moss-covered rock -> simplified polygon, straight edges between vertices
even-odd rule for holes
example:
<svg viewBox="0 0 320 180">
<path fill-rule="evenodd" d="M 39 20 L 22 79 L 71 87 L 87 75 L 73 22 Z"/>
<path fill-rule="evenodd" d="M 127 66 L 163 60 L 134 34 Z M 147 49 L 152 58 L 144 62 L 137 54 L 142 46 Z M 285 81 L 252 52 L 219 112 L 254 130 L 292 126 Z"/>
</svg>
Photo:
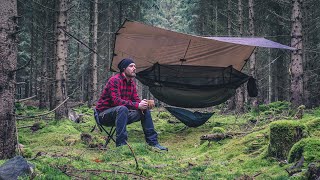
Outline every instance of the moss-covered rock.
<svg viewBox="0 0 320 180">
<path fill-rule="evenodd" d="M 270 138 L 268 150 L 268 155 L 279 159 L 287 159 L 288 154 L 292 146 L 301 139 L 306 136 L 307 132 L 307 129 L 305 125 L 300 123 L 299 121 L 289 121 L 285 120 L 287 121 L 280 121 L 274 122 L 270 124 Z"/>
<path fill-rule="evenodd" d="M 310 121 L 306 124 L 309 130 L 314 131 L 320 130 L 320 118 L 315 118 L 317 119 L 314 119 Z"/>
<path fill-rule="evenodd" d="M 296 161 L 300 159 L 303 154 L 305 161 L 309 163 L 320 160 L 320 140 L 317 138 L 305 138 L 307 139 L 302 139 L 302 140 L 294 144 L 289 153 L 288 158 L 288 162 L 291 163 Z"/>
</svg>

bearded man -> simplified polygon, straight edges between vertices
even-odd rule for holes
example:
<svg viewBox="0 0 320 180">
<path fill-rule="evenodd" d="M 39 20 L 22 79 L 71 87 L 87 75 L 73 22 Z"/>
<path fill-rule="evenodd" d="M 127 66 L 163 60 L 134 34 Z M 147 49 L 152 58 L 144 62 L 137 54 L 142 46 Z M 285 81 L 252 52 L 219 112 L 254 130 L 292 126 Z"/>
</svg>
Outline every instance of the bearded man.
<svg viewBox="0 0 320 180">
<path fill-rule="evenodd" d="M 154 126 L 150 112 L 148 108 L 147 100 L 140 100 L 139 96 L 138 96 L 135 82 L 133 81 L 136 76 L 136 65 L 133 60 L 128 58 L 120 61 L 118 66 L 120 73 L 113 76 L 109 79 L 97 103 L 96 108 L 99 114 L 99 119 L 101 124 L 110 126 L 115 124 L 116 128 L 116 147 L 122 146 L 127 144 L 128 134 L 126 128 L 127 124 L 130 124 L 137 121 L 141 120 L 141 124 L 144 132 L 146 143 L 151 146 L 159 150 L 169 150 L 165 147 L 161 146 L 158 142 L 158 135 L 154 128 Z"/>
</svg>

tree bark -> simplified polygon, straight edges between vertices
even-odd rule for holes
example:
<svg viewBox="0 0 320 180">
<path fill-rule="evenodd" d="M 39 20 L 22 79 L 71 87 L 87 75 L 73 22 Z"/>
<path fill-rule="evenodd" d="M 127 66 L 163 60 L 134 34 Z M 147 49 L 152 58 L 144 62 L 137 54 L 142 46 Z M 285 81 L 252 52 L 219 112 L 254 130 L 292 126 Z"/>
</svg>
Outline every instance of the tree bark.
<svg viewBox="0 0 320 180">
<path fill-rule="evenodd" d="M 228 11 L 227 16 L 227 27 L 228 35 L 230 36 L 232 35 L 231 31 L 232 33 L 231 29 L 232 31 L 231 13 L 232 13 L 231 10 L 231 0 L 228 0 L 227 13 Z M 232 96 L 227 102 L 227 108 L 228 110 L 232 110 L 235 109 L 235 96 Z"/>
<path fill-rule="evenodd" d="M 254 6 L 254 0 L 250 0 L 248 1 L 249 7 L 249 32 L 250 36 L 254 37 L 255 35 L 255 23 Z M 254 51 L 250 57 L 250 61 L 249 59 L 250 65 L 250 74 L 253 78 L 257 79 L 256 70 L 256 50 L 254 50 Z M 251 105 L 255 108 L 259 107 L 258 106 L 258 99 L 257 97 L 253 97 L 252 99 L 251 97 Z"/>
<path fill-rule="evenodd" d="M 48 50 L 48 43 L 47 45 L 48 37 L 47 30 L 48 24 L 47 26 L 48 20 L 49 22 L 47 11 L 46 14 L 45 12 L 46 16 L 45 28 L 43 29 L 42 48 L 43 48 L 42 50 L 41 69 L 40 78 L 41 78 L 39 94 L 39 109 L 46 109 L 47 107 L 47 99 L 46 92 L 48 84 L 47 83 L 47 65 L 48 53 L 47 48 Z"/>
<path fill-rule="evenodd" d="M 34 23 L 30 23 L 31 38 L 30 47 L 30 56 L 31 60 L 30 65 L 30 69 L 28 83 L 28 89 L 26 95 L 26 97 L 31 97 L 33 94 L 33 84 L 34 77 L 33 79 L 34 70 L 35 54 L 34 56 L 35 47 L 34 49 L 35 40 L 34 29 L 35 31 Z M 35 20 L 34 11 L 32 11 L 31 14 L 31 21 L 34 22 Z M 34 8 L 33 3 L 31 3 L 31 7 Z"/>
<path fill-rule="evenodd" d="M 59 10 L 57 26 L 57 33 L 56 54 L 56 74 L 55 95 L 55 106 L 57 106 L 63 102 L 67 97 L 67 78 L 66 73 L 67 75 L 67 69 L 66 60 L 68 51 L 67 40 L 68 40 L 65 31 L 67 31 L 67 18 L 68 0 L 59 0 Z M 68 113 L 67 103 L 63 103 L 65 104 L 59 107 L 59 108 L 55 110 L 55 118 L 58 119 L 62 119 L 63 117 L 67 117 Z"/>
<path fill-rule="evenodd" d="M 228 19 L 227 25 L 228 35 L 231 36 L 231 24 L 232 26 L 231 17 L 231 0 L 228 0 L 228 8 L 227 13 L 228 11 L 227 16 L 227 21 Z"/>
<path fill-rule="evenodd" d="M 268 103 L 271 103 L 273 100 L 273 82 L 272 84 L 273 78 L 272 63 L 272 56 L 270 48 L 268 51 Z"/>
<path fill-rule="evenodd" d="M 97 54 L 95 53 L 92 53 L 90 67 L 91 72 L 90 73 L 91 77 L 90 81 L 90 85 L 89 89 L 90 89 L 89 97 L 88 106 L 92 106 L 97 99 L 98 98 L 97 91 Z M 94 0 L 93 5 L 93 12 L 92 27 L 93 32 L 92 39 L 92 49 L 96 52 L 97 52 L 98 48 L 97 43 L 98 25 L 98 0 Z"/>
<path fill-rule="evenodd" d="M 244 25 L 243 20 L 243 7 L 242 0 L 238 0 L 238 14 L 239 12 L 238 17 L 239 18 L 238 21 L 239 31 L 239 35 L 240 37 L 243 36 L 243 23 Z"/>
<path fill-rule="evenodd" d="M 17 143 L 16 124 L 15 113 L 14 111 L 15 107 L 14 103 L 15 97 L 15 92 L 16 74 L 15 70 L 17 65 L 17 47 L 16 34 L 18 26 L 17 25 L 17 6 L 16 1 L 12 1 L 0 0 L 0 10 L 1 14 L 0 19 L 0 59 L 1 63 L 0 68 L 0 159 L 6 159 L 11 158 L 15 155 L 15 151 Z"/>
<path fill-rule="evenodd" d="M 244 89 L 242 84 L 236 91 L 236 111 L 239 113 L 243 113 L 244 111 L 244 99 L 245 101 L 244 93 Z M 243 34 L 243 13 L 242 0 L 238 0 L 238 17 L 239 33 L 240 38 Z"/>
<path fill-rule="evenodd" d="M 48 63 L 48 79 L 50 79 L 49 83 L 48 84 L 49 90 L 48 88 L 49 105 L 49 109 L 52 110 L 55 108 L 55 91 L 56 93 L 55 86 L 55 77 L 56 63 L 57 65 L 56 59 L 57 47 L 55 43 L 51 44 L 50 43 L 50 47 L 48 49 L 50 56 Z M 50 30 L 50 36 L 54 41 L 52 42 L 57 42 L 57 36 L 56 36 L 58 28 L 57 29 L 58 13 L 52 13 L 55 14 L 51 16 L 49 25 L 51 25 Z M 54 0 L 54 6 L 56 10 L 59 6 L 57 2 L 58 2 L 58 0 Z"/>
<path fill-rule="evenodd" d="M 293 8 L 292 9 L 292 15 L 291 19 L 292 23 L 291 38 L 291 46 L 297 48 L 291 54 L 291 65 L 290 69 L 291 73 L 291 102 L 294 107 L 297 107 L 303 104 L 303 64 L 302 66 L 303 58 L 303 43 L 302 38 L 303 40 L 302 29 L 302 9 L 301 9 L 303 2 L 303 0 L 293 0 L 292 3 Z"/>
</svg>

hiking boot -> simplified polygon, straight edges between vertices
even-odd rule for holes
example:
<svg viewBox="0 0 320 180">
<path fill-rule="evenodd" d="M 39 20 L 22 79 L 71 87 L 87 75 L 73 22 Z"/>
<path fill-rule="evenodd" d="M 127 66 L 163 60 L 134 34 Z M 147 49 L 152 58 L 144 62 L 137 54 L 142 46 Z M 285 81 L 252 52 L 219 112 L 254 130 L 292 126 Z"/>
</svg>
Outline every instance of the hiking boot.
<svg viewBox="0 0 320 180">
<path fill-rule="evenodd" d="M 150 145 L 157 150 L 164 151 L 168 151 L 168 148 L 165 147 L 160 145 L 161 144 L 158 144 L 154 145 Z"/>
</svg>

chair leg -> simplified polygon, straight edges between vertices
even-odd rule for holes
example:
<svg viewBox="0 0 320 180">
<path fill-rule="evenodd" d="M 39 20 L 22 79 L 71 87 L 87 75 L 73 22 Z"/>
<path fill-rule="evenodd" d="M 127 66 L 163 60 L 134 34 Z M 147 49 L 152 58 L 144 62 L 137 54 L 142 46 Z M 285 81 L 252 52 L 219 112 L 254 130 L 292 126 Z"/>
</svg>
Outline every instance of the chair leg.
<svg viewBox="0 0 320 180">
<path fill-rule="evenodd" d="M 113 126 L 110 131 L 109 131 L 107 140 L 106 141 L 106 147 L 110 141 L 111 140 L 114 142 L 116 142 L 113 137 L 114 134 L 116 129 L 113 127 L 115 126 Z"/>
<path fill-rule="evenodd" d="M 114 126 L 112 126 L 110 131 L 109 132 L 102 126 L 100 126 L 103 131 L 106 132 L 106 133 L 108 136 L 106 140 L 105 148 L 106 146 L 107 148 L 108 143 L 109 145 L 110 139 L 114 142 L 116 142 L 114 138 L 113 137 L 114 134 L 116 129 L 115 130 Z"/>
</svg>

